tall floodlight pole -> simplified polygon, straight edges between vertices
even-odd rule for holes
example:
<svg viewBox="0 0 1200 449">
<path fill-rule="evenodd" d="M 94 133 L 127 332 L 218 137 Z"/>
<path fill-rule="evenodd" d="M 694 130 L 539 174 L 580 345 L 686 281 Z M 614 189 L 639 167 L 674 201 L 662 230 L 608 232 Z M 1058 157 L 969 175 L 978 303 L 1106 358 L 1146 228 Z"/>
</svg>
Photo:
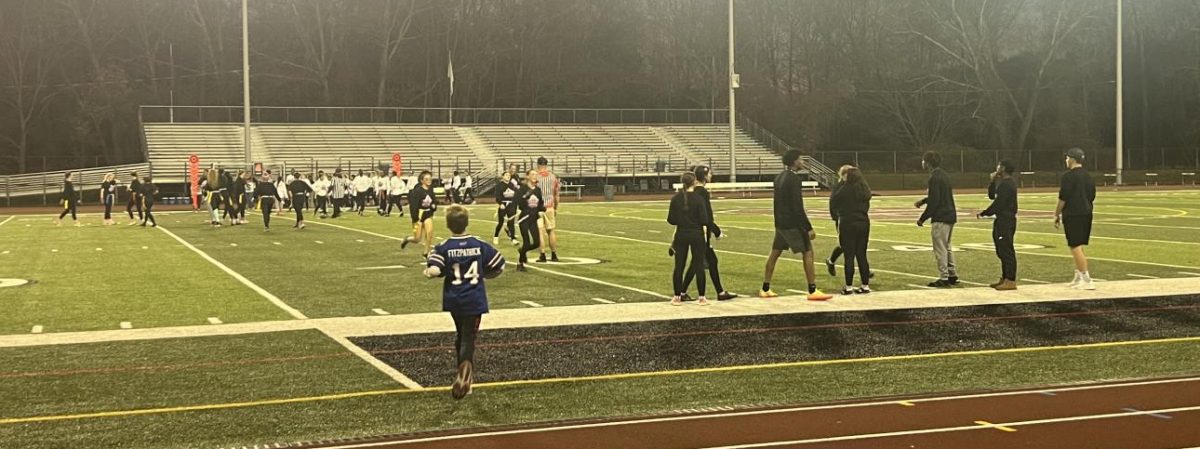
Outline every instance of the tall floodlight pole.
<svg viewBox="0 0 1200 449">
<path fill-rule="evenodd" d="M 730 183 L 736 183 L 736 150 L 735 95 L 735 90 L 738 85 L 737 75 L 734 66 L 735 55 L 734 20 L 734 0 L 728 0 L 728 64 L 729 106 L 728 117 L 729 121 Z"/>
<path fill-rule="evenodd" d="M 1116 64 L 1116 144 L 1115 148 L 1116 158 L 1115 164 L 1116 170 L 1116 185 L 1123 185 L 1123 109 L 1123 87 L 1124 83 L 1123 70 L 1123 28 L 1122 21 L 1123 9 L 1122 0 L 1117 0 L 1116 39 L 1117 39 Z"/>
<path fill-rule="evenodd" d="M 250 81 L 248 43 L 248 9 L 247 4 L 248 0 L 242 0 L 241 4 L 242 10 L 242 50 L 243 56 L 242 61 L 243 83 L 243 112 L 245 165 L 250 166 L 253 162 L 251 148 L 250 114 Z"/>
</svg>

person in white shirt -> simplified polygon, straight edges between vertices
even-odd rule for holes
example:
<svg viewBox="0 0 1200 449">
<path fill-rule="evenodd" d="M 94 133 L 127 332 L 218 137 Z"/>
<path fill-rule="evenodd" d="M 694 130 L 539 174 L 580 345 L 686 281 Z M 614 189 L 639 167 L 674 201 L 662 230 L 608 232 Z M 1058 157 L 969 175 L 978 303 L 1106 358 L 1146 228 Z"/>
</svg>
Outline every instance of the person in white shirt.
<svg viewBox="0 0 1200 449">
<path fill-rule="evenodd" d="M 380 176 L 377 171 L 373 178 L 374 184 L 374 191 L 376 198 L 377 214 L 383 216 L 387 207 L 388 200 L 389 178 L 386 176 Z"/>
<path fill-rule="evenodd" d="M 363 216 L 368 196 L 368 192 L 372 187 L 372 181 L 366 176 L 362 170 L 359 170 L 358 174 L 354 180 L 354 187 L 356 194 L 356 198 L 358 215 Z"/>
<path fill-rule="evenodd" d="M 321 218 L 327 218 L 328 214 L 328 198 L 332 184 L 328 176 L 322 171 L 318 171 L 317 179 L 313 184 L 313 188 L 316 201 L 314 212 L 319 212 Z"/>
<path fill-rule="evenodd" d="M 286 178 L 282 176 L 274 178 L 275 180 L 275 186 L 281 198 L 281 206 L 277 209 L 276 214 L 281 215 L 291 208 L 290 195 L 288 191 L 288 186 L 294 178 L 291 174 L 287 174 Z"/>
<path fill-rule="evenodd" d="M 388 207 L 385 216 L 390 216 L 393 206 L 397 209 L 399 216 L 404 216 L 403 199 L 408 190 L 407 184 L 401 175 L 392 171 L 392 175 L 389 179 L 388 194 Z"/>
</svg>

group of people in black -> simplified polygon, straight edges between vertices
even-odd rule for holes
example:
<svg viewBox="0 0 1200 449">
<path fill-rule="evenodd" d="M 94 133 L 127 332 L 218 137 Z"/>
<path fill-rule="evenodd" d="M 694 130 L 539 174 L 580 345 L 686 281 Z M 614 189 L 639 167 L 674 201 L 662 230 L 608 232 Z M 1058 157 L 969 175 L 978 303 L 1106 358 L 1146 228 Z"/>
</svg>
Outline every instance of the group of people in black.
<svg viewBox="0 0 1200 449">
<path fill-rule="evenodd" d="M 672 305 L 678 305 L 689 299 L 688 286 L 693 278 L 698 279 L 699 305 L 707 305 L 704 271 L 708 267 L 721 300 L 737 297 L 722 287 L 712 241 L 725 235 L 715 221 L 709 193 L 703 185 L 712 178 L 707 166 L 681 175 L 682 188 L 671 200 L 667 220 L 676 230 L 669 253 L 675 257 Z M 874 195 L 861 170 L 846 164 L 840 168 L 830 196 L 829 211 L 837 229 L 838 244 L 825 262 L 831 276 L 836 276 L 836 260 L 844 254 L 844 280 L 843 295 L 868 294 L 873 273 L 867 255 L 870 238 L 870 204 Z M 801 255 L 808 284 L 809 300 L 822 300 L 830 298 L 816 286 L 812 242 L 817 236 L 804 206 L 801 152 L 791 149 L 781 158 L 786 169 L 775 178 L 773 200 L 775 234 L 758 297 L 773 298 L 779 296 L 770 287 L 777 260 L 786 250 Z M 1094 183 L 1083 166 L 1085 152 L 1078 148 L 1071 148 L 1064 153 L 1064 162 L 1068 170 L 1062 177 L 1055 214 L 1055 226 L 1063 228 L 1077 268 L 1070 288 L 1089 290 L 1095 289 L 1083 248 L 1089 243 L 1094 202 L 1096 194 Z M 914 203 L 915 208 L 924 208 L 916 222 L 919 228 L 930 222 L 932 248 L 939 274 L 927 287 L 946 288 L 959 284 L 957 268 L 951 248 L 953 229 L 958 217 L 951 180 L 942 168 L 940 154 L 931 151 L 922 154 L 922 166 L 930 172 L 926 196 Z M 1016 165 L 1010 160 L 1001 160 L 990 177 L 988 196 L 992 201 L 988 207 L 975 213 L 976 218 L 994 217 L 992 237 L 996 254 L 1001 263 L 1000 278 L 989 286 L 1000 291 L 1017 290 L 1017 261 L 1014 241 L 1017 227 L 1018 191 L 1014 176 Z M 859 277 L 859 286 L 853 286 L 855 274 Z M 692 256 L 691 266 L 686 265 L 689 252 Z"/>
<path fill-rule="evenodd" d="M 130 177 L 130 182 L 127 187 L 128 197 L 126 211 L 130 218 L 128 225 L 157 226 L 152 210 L 159 190 L 149 176 L 143 178 L 136 172 L 131 172 Z M 55 220 L 56 225 L 61 226 L 63 220 L 69 213 L 75 226 L 82 226 L 78 219 L 77 209 L 82 200 L 82 191 L 75 189 L 75 172 L 66 172 L 64 176 L 59 202 L 63 209 L 59 216 Z M 104 225 L 115 225 L 116 221 L 112 217 L 112 210 L 117 201 L 118 191 L 118 184 L 115 173 L 108 173 L 104 177 L 99 190 L 99 201 L 104 207 Z M 137 214 L 136 221 L 134 215 L 135 209 Z"/>
</svg>

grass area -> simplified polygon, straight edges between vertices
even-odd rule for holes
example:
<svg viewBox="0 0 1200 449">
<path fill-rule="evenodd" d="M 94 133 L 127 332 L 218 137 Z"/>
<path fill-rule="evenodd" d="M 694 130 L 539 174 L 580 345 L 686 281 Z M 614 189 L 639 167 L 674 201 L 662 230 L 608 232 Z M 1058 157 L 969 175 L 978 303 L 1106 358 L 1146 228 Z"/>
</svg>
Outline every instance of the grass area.
<svg viewBox="0 0 1200 449">
<path fill-rule="evenodd" d="M 468 401 L 450 401 L 444 391 L 406 393 L 250 407 L 17 424 L 0 424 L 0 447 L 147 447 L 170 448 L 219 447 L 277 443 L 567 419 L 635 415 L 701 407 L 774 403 L 807 403 L 863 397 L 1059 384 L 1077 382 L 1197 374 L 1192 360 L 1200 356 L 1200 342 L 1179 342 L 1130 347 L 1070 349 L 1026 353 L 959 356 L 933 359 L 876 361 L 839 365 L 806 366 L 621 379 L 478 388 Z M 156 389 L 185 390 L 150 401 L 147 405 L 194 405 L 218 403 L 223 399 L 244 400 L 360 388 L 395 388 L 362 370 L 362 362 L 341 360 L 336 364 L 320 362 L 225 369 L 215 380 L 177 385 L 169 373 L 147 373 L 142 388 L 154 387 L 155 378 L 164 380 Z M 288 351 L 286 342 L 302 344 L 315 336 L 290 333 L 235 342 L 238 347 L 214 348 L 227 359 L 260 343 L 275 350 Z M 141 343 L 76 349 L 100 357 L 114 352 L 136 354 Z M 83 402 L 81 411 L 118 410 L 139 404 L 111 400 Z M 29 382 L 3 387 L 5 403 L 27 401 L 29 394 L 13 396 L 13 391 L 28 391 Z M 44 349 L 5 352 L 5 356 L 39 357 Z M 9 405 L 8 413 L 54 410 Z M 314 354 L 334 349 L 318 342 L 310 342 Z M 140 363 L 166 363 L 149 356 Z"/>
</svg>

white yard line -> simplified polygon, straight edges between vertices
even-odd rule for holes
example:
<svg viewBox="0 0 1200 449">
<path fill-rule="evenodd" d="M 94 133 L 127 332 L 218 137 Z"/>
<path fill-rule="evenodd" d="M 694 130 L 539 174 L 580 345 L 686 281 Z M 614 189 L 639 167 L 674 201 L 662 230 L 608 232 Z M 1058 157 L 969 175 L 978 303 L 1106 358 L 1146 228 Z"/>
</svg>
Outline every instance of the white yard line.
<svg viewBox="0 0 1200 449">
<path fill-rule="evenodd" d="M 616 302 L 609 300 L 605 299 L 596 297 L 592 297 L 594 298 L 589 298 L 593 301 L 604 304 L 613 304 Z"/>
<path fill-rule="evenodd" d="M 410 389 L 417 390 L 424 390 L 422 386 L 389 365 L 388 365 L 353 343 L 346 338 L 321 330 L 324 334 L 335 341 L 355 355 L 395 381 Z"/>
<path fill-rule="evenodd" d="M 1145 275 L 1128 273 L 1127 276 L 1132 277 L 1146 279 L 1161 279 L 1159 278 L 1161 277 Z"/>
<path fill-rule="evenodd" d="M 124 322 L 120 322 L 118 326 L 122 329 L 132 329 L 133 327 L 131 322 L 126 321 Z"/>
<path fill-rule="evenodd" d="M 388 315 L 391 314 L 387 311 L 383 309 L 379 308 L 375 308 L 371 310 L 376 314 L 379 315 Z"/>
<path fill-rule="evenodd" d="M 215 324 L 213 325 L 221 324 L 223 323 L 219 318 L 215 317 L 210 317 L 206 320 L 211 324 Z"/>
<path fill-rule="evenodd" d="M 390 266 L 384 266 L 364 267 L 356 268 L 356 270 L 380 270 L 399 269 L 403 269 L 408 268 L 404 265 L 394 265 Z"/>
<path fill-rule="evenodd" d="M 1118 237 L 1108 237 L 1091 235 L 1090 239 L 1125 241 L 1168 244 L 1173 245 L 1177 244 L 1192 245 L 1200 245 L 1200 242 L 1177 241 L 1165 240 L 1145 239 Z M 961 229 L 987 232 L 991 232 L 992 228 L 975 227 L 969 226 L 968 223 L 960 223 L 960 225 L 955 226 L 955 230 Z M 1039 232 L 1022 230 L 1018 233 L 1024 235 L 1042 235 L 1058 237 L 1064 236 L 1060 233 Z M 889 225 L 904 225 L 897 223 L 882 223 Z"/>
<path fill-rule="evenodd" d="M 543 305 L 532 301 L 522 300 L 523 301 L 518 301 L 528 306 L 537 308 L 544 307 Z"/>
<path fill-rule="evenodd" d="M 1050 282 L 1037 280 L 1022 278 L 1021 277 L 1020 281 L 1038 284 L 1050 284 Z"/>
<path fill-rule="evenodd" d="M 670 299 L 670 296 L 650 291 L 637 288 L 609 282 L 587 277 L 572 274 L 564 273 L 535 266 L 531 264 L 526 266 L 529 269 L 540 271 L 547 273 L 570 278 L 595 283 L 601 285 L 628 290 L 663 299 Z M 556 231 L 562 232 L 561 229 Z"/>
<path fill-rule="evenodd" d="M 1189 276 L 1195 276 L 1200 277 L 1200 273 L 1189 272 L 1185 272 L 1181 271 L 1176 273 L 1181 274 Z"/>
<path fill-rule="evenodd" d="M 43 332 L 44 328 L 42 325 L 36 325 L 32 327 L 31 332 L 33 334 L 39 334 Z"/>
<path fill-rule="evenodd" d="M 263 297 L 292 316 L 297 319 L 307 319 L 307 317 L 299 311 L 283 302 L 282 300 L 222 263 L 218 261 L 162 226 L 158 226 L 157 228 L 171 237 L 209 262 Z"/>
<path fill-rule="evenodd" d="M 932 290 L 936 288 L 923 285 L 913 284 L 906 284 L 906 286 L 918 289 L 925 289 Z"/>
<path fill-rule="evenodd" d="M 9 217 L 2 221 L 0 221 L 0 226 L 1 226 L 13 220 L 16 216 L 14 214 L 13 216 L 9 216 Z"/>
</svg>

